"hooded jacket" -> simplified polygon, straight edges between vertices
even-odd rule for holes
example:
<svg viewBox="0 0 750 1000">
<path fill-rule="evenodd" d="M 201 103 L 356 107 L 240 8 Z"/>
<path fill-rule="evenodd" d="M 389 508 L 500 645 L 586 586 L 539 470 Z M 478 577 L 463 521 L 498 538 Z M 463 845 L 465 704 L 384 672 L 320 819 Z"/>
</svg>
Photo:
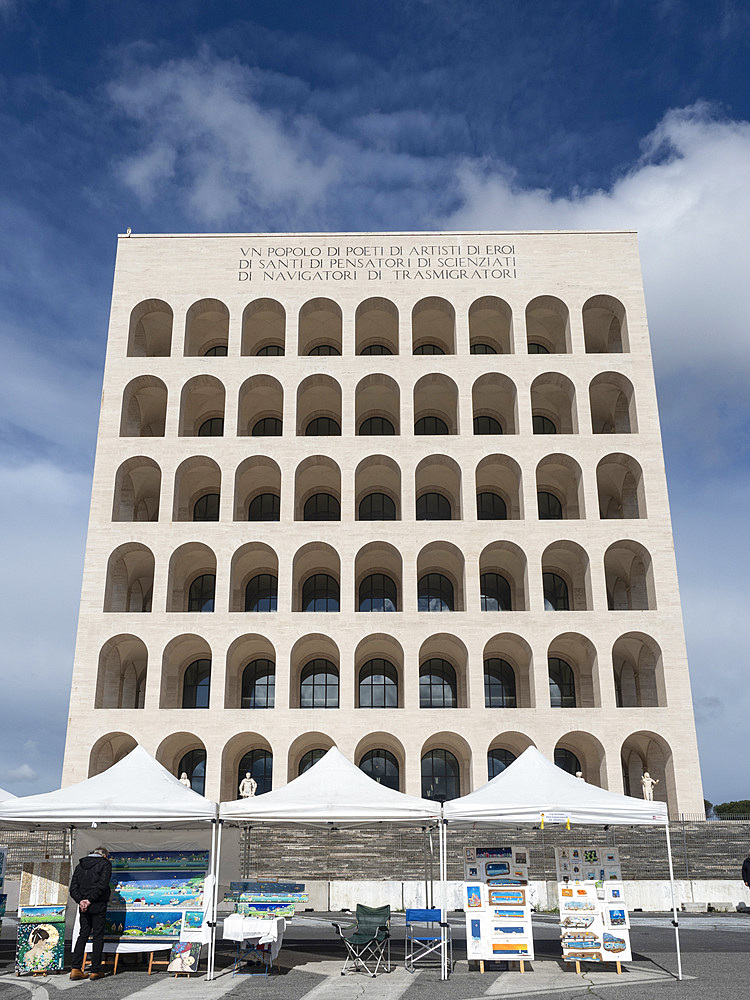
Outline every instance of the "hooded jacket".
<svg viewBox="0 0 750 1000">
<path fill-rule="evenodd" d="M 76 867 L 70 884 L 70 894 L 76 903 L 80 903 L 82 899 L 87 899 L 91 902 L 88 911 L 93 914 L 106 912 L 110 892 L 110 883 L 112 868 L 110 861 L 98 854 L 91 854 L 81 860 Z"/>
<path fill-rule="evenodd" d="M 743 860 L 742 871 L 742 878 L 743 882 L 750 884 L 750 855 Z"/>
</svg>

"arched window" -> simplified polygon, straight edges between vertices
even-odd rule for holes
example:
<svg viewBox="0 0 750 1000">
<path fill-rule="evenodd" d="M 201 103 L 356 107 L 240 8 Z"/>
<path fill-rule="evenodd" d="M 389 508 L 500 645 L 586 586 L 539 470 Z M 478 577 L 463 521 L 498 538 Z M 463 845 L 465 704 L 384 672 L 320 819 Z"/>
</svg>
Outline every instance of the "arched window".
<svg viewBox="0 0 750 1000">
<path fill-rule="evenodd" d="M 339 585 L 337 580 L 328 574 L 314 574 L 305 580 L 302 590 L 302 612 L 338 612 L 340 599 Z"/>
<path fill-rule="evenodd" d="M 572 708 L 576 707 L 575 681 L 573 671 L 569 664 L 565 661 L 555 657 L 551 657 L 548 662 L 550 699 L 550 707 Z"/>
<path fill-rule="evenodd" d="M 494 347 L 485 343 L 475 343 L 470 346 L 470 354 L 475 355 L 493 355 L 497 353 Z"/>
<path fill-rule="evenodd" d="M 219 515 L 220 495 L 217 493 L 209 493 L 199 498 L 194 505 L 193 510 L 193 521 L 197 522 L 202 521 L 219 521 Z"/>
<path fill-rule="evenodd" d="M 533 415 L 532 419 L 533 433 L 536 434 L 557 434 L 557 428 L 553 421 L 547 417 L 542 415 Z"/>
<path fill-rule="evenodd" d="M 386 436 L 390 436 L 395 435 L 395 429 L 393 424 L 388 418 L 378 416 L 368 418 L 361 423 L 359 430 L 359 435 Z"/>
<path fill-rule="evenodd" d="M 517 708 L 515 675 L 513 668 L 506 660 L 498 658 L 492 658 L 484 661 L 485 708 Z"/>
<path fill-rule="evenodd" d="M 475 435 L 493 435 L 502 434 L 503 430 L 499 421 L 495 418 L 491 416 L 479 416 L 474 418 L 473 423 L 473 430 Z"/>
<path fill-rule="evenodd" d="M 495 777 L 503 771 L 512 763 L 516 760 L 516 756 L 510 751 L 499 748 L 489 750 L 487 755 L 488 775 L 488 781 Z"/>
<path fill-rule="evenodd" d="M 367 521 L 374 520 L 396 520 L 396 505 L 393 499 L 387 495 L 382 493 L 373 493 L 367 495 L 360 501 L 359 508 L 359 520 Z"/>
<path fill-rule="evenodd" d="M 359 602 L 358 611 L 363 612 L 396 612 L 398 608 L 397 586 L 392 578 L 384 574 L 379 573 L 368 575 L 359 585 Z"/>
<path fill-rule="evenodd" d="M 502 497 L 493 492 L 483 492 L 477 494 L 477 519 L 482 520 L 507 519 L 507 509 L 506 504 Z"/>
<path fill-rule="evenodd" d="M 223 417 L 214 417 L 208 419 L 201 424 L 198 430 L 198 436 L 223 436 L 224 421 Z"/>
<path fill-rule="evenodd" d="M 178 775 L 186 773 L 191 783 L 191 789 L 201 795 L 205 795 L 205 777 L 206 751 L 201 749 L 194 749 L 186 753 L 181 759 L 178 765 L 177 771 Z"/>
<path fill-rule="evenodd" d="M 189 588 L 188 599 L 188 612 L 214 612 L 215 588 L 215 584 L 216 578 L 214 574 L 204 574 L 194 579 Z"/>
<path fill-rule="evenodd" d="M 389 661 L 382 658 L 368 660 L 361 669 L 359 675 L 359 708 L 398 708 L 398 679 L 396 667 Z"/>
<path fill-rule="evenodd" d="M 420 708 L 455 708 L 457 704 L 457 684 L 455 668 L 447 661 L 440 658 L 431 658 L 423 663 L 420 667 L 419 689 L 420 693 Z"/>
<path fill-rule="evenodd" d="M 392 350 L 384 344 L 372 344 L 364 348 L 360 353 L 361 356 L 374 355 L 392 355 Z"/>
<path fill-rule="evenodd" d="M 437 749 L 429 752 L 421 759 L 421 775 L 422 797 L 432 800 L 443 801 L 460 797 L 460 775 L 458 762 L 455 756 L 447 750 Z"/>
<path fill-rule="evenodd" d="M 217 356 L 227 356 L 228 352 L 227 345 L 216 345 L 216 346 L 209 348 L 204 354 L 205 357 Z"/>
<path fill-rule="evenodd" d="M 339 677 L 338 670 L 333 663 L 326 659 L 318 658 L 307 663 L 302 671 L 300 681 L 300 708 L 339 708 Z"/>
<path fill-rule="evenodd" d="M 546 347 L 539 343 L 529 342 L 528 345 L 528 354 L 549 354 L 549 351 Z"/>
<path fill-rule="evenodd" d="M 436 344 L 428 343 L 419 346 L 413 350 L 413 355 L 444 355 L 445 353 L 443 349 Z"/>
<path fill-rule="evenodd" d="M 420 495 L 416 502 L 416 520 L 450 520 L 452 516 L 451 505 L 447 497 L 440 493 L 435 492 L 431 492 Z"/>
<path fill-rule="evenodd" d="M 328 417 L 316 417 L 307 424 L 305 431 L 305 436 L 341 436 L 341 427 L 335 419 Z"/>
<path fill-rule="evenodd" d="M 334 346 L 326 344 L 322 344 L 313 348 L 308 352 L 308 356 L 340 356 L 341 354 L 340 350 Z"/>
<path fill-rule="evenodd" d="M 362 757 L 359 766 L 362 771 L 374 780 L 391 789 L 399 791 L 399 767 L 398 762 L 392 753 L 383 749 L 376 749 L 368 752 Z"/>
<path fill-rule="evenodd" d="M 245 594 L 245 612 L 275 612 L 277 608 L 277 601 L 278 581 L 276 576 L 269 574 L 258 574 L 247 583 Z"/>
<path fill-rule="evenodd" d="M 569 610 L 569 601 L 568 588 L 565 582 L 559 575 L 552 573 L 543 573 L 543 582 L 544 604 L 545 610 L 562 611 Z"/>
<path fill-rule="evenodd" d="M 340 508 L 340 504 L 337 498 L 327 493 L 318 493 L 308 498 L 304 505 L 303 512 L 303 520 L 308 521 L 338 521 L 341 519 Z"/>
<path fill-rule="evenodd" d="M 485 573 L 480 575 L 481 611 L 512 611 L 511 587 L 506 578 L 496 573 Z"/>
<path fill-rule="evenodd" d="M 210 695 L 211 659 L 199 659 L 192 662 L 185 671 L 183 679 L 182 709 L 209 709 Z"/>
<path fill-rule="evenodd" d="M 420 578 L 418 585 L 418 611 L 433 612 L 454 611 L 454 588 L 450 580 L 442 574 L 430 573 Z"/>
<path fill-rule="evenodd" d="M 268 345 L 261 348 L 257 351 L 256 356 L 285 356 L 285 350 L 283 347 L 276 345 Z"/>
<path fill-rule="evenodd" d="M 449 433 L 448 427 L 444 420 L 436 416 L 426 416 L 420 418 L 415 422 L 414 435 L 445 435 Z"/>
<path fill-rule="evenodd" d="M 257 784 L 256 794 L 260 795 L 270 791 L 272 786 L 272 773 L 273 757 L 271 752 L 261 749 L 255 749 L 245 754 L 239 763 L 237 775 L 237 787 L 249 772 Z"/>
<path fill-rule="evenodd" d="M 321 759 L 327 751 L 323 749 L 314 749 L 305 753 L 301 758 L 298 770 L 298 775 L 301 775 Z"/>
<path fill-rule="evenodd" d="M 280 498 L 277 494 L 271 493 L 258 494 L 250 503 L 248 510 L 248 521 L 280 521 Z"/>
<path fill-rule="evenodd" d="M 241 708 L 246 709 L 261 709 L 274 707 L 275 690 L 275 664 L 269 659 L 257 659 L 250 662 L 243 670 L 242 681 Z"/>
<path fill-rule="evenodd" d="M 282 420 L 275 417 L 266 417 L 257 421 L 252 428 L 252 436 L 282 436 L 283 430 Z"/>
<path fill-rule="evenodd" d="M 582 770 L 580 762 L 576 755 L 570 751 L 562 748 L 557 748 L 554 752 L 554 761 L 555 765 L 573 775 Z"/>
<path fill-rule="evenodd" d="M 537 493 L 538 505 L 538 513 L 539 519 L 546 520 L 550 519 L 554 520 L 559 519 L 563 519 L 563 511 L 561 502 L 555 495 L 548 492 L 541 491 Z"/>
</svg>

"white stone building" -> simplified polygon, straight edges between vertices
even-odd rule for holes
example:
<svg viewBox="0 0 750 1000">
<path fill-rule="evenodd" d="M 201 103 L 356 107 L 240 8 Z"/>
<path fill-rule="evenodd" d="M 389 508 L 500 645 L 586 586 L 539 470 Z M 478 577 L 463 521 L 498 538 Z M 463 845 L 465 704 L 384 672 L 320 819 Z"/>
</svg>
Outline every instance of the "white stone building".
<svg viewBox="0 0 750 1000">
<path fill-rule="evenodd" d="M 636 237 L 632 232 L 129 235 L 119 237 L 64 771 L 66 784 L 101 771 L 139 742 L 177 774 L 184 770 L 210 797 L 233 797 L 246 770 L 265 788 L 285 784 L 332 744 L 371 773 L 407 792 L 449 796 L 476 788 L 531 743 L 590 782 L 640 796 L 643 770 L 659 780 L 655 793 L 675 812 L 702 813 L 703 801 L 654 383 Z"/>
</svg>

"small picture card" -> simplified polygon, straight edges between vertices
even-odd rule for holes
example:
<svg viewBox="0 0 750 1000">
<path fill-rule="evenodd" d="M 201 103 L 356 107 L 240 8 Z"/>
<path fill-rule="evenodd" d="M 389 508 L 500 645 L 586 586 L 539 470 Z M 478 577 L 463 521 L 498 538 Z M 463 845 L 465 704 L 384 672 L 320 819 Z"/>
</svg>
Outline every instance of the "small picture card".
<svg viewBox="0 0 750 1000">
<path fill-rule="evenodd" d="M 605 920 L 607 928 L 626 928 L 630 926 L 628 912 L 624 906 L 620 905 L 607 904 L 605 908 Z"/>
<path fill-rule="evenodd" d="M 619 902 L 624 904 L 624 899 L 625 897 L 623 884 L 619 882 L 608 881 L 605 885 L 605 900 L 608 902 Z"/>
</svg>

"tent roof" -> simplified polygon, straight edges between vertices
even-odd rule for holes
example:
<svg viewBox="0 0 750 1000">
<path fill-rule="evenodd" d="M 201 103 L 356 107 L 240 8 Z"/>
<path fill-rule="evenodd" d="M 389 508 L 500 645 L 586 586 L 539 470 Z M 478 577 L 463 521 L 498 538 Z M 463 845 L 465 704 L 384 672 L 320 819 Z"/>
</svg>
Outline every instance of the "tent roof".
<svg viewBox="0 0 750 1000">
<path fill-rule="evenodd" d="M 7 800 L 15 799 L 16 797 L 14 794 L 0 787 L 0 802 Z"/>
<path fill-rule="evenodd" d="M 142 825 L 192 825 L 213 820 L 216 816 L 216 804 L 184 786 L 139 744 L 125 757 L 104 772 L 78 783 L 52 792 L 13 799 L 0 803 L 0 827 L 54 827 L 89 826 L 93 823 L 123 826 Z"/>
<path fill-rule="evenodd" d="M 300 824 L 320 826 L 365 826 L 378 823 L 421 824 L 438 821 L 440 814 L 439 803 L 403 794 L 374 781 L 333 747 L 319 761 L 284 787 L 261 795 L 220 804 L 220 817 L 225 820 L 296 825 Z"/>
<path fill-rule="evenodd" d="M 489 782 L 467 796 L 444 803 L 444 816 L 447 821 L 464 825 L 483 822 L 540 823 L 541 814 L 565 816 L 577 824 L 644 825 L 665 825 L 668 819 L 666 803 L 650 802 L 608 791 L 587 783 L 553 764 L 534 747 L 529 747 L 517 760 Z"/>
</svg>

